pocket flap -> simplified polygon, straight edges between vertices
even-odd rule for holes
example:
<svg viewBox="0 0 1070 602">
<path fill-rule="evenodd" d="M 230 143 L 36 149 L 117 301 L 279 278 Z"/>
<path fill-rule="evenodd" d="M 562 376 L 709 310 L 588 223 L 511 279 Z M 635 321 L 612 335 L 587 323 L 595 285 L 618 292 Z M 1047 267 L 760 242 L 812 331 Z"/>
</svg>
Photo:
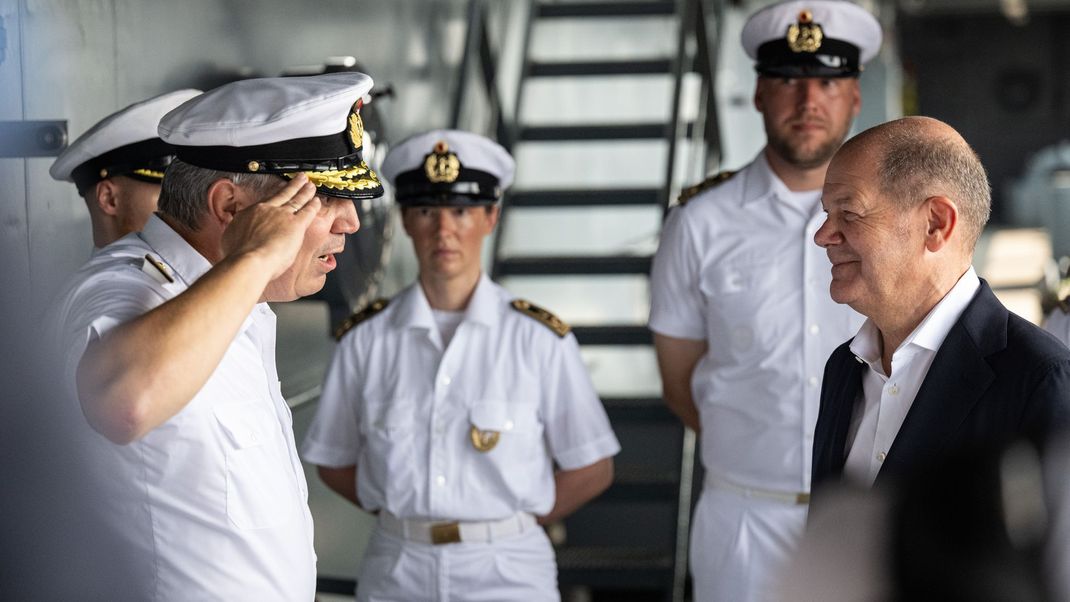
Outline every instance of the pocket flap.
<svg viewBox="0 0 1070 602">
<path fill-rule="evenodd" d="M 243 402 L 222 404 L 215 407 L 213 411 L 216 418 L 222 429 L 232 444 L 237 448 L 245 448 L 261 445 L 268 439 L 271 418 L 266 409 L 260 407 L 254 403 Z"/>
<path fill-rule="evenodd" d="M 510 403 L 502 401 L 496 402 L 484 402 L 472 406 L 469 411 L 469 419 L 472 425 L 481 430 L 504 432 L 516 430 L 525 431 L 530 429 L 535 420 L 536 405 L 524 403 Z"/>
</svg>

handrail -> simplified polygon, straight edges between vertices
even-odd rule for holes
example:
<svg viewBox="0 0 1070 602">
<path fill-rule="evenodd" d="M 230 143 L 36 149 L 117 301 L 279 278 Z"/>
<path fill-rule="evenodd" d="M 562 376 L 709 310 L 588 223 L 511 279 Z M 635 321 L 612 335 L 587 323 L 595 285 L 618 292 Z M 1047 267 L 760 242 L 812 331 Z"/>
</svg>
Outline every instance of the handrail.
<svg viewBox="0 0 1070 602">
<path fill-rule="evenodd" d="M 674 73 L 674 86 L 668 155 L 662 201 L 663 210 L 668 210 L 676 190 L 674 180 L 678 160 L 676 148 L 679 141 L 688 135 L 689 129 L 680 117 L 680 101 L 684 76 L 688 73 L 697 73 L 701 81 L 698 121 L 702 128 L 690 128 L 692 135 L 701 130 L 702 149 L 705 156 L 705 172 L 719 168 L 721 156 L 720 132 L 715 90 L 716 85 L 717 45 L 720 37 L 722 0 L 715 0 L 715 11 L 718 17 L 716 34 L 717 38 L 711 45 L 706 23 L 706 4 L 711 0 L 678 0 L 680 29 Z"/>
<path fill-rule="evenodd" d="M 478 69 L 484 92 L 487 96 L 494 121 L 495 136 L 503 146 L 509 147 L 510 130 L 507 125 L 497 87 L 498 57 L 491 47 L 487 25 L 487 5 L 485 0 L 470 0 L 468 6 L 465 46 L 461 61 L 451 110 L 450 127 L 455 129 L 460 127 L 461 115 L 467 96 L 469 72 L 473 67 Z"/>
</svg>

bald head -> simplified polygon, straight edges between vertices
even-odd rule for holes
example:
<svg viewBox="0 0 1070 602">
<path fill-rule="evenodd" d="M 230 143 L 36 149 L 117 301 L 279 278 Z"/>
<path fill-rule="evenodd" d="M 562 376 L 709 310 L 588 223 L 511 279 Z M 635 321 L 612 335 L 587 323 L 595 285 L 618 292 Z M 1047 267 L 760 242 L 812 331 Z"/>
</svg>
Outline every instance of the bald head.
<svg viewBox="0 0 1070 602">
<path fill-rule="evenodd" d="M 962 242 L 966 251 L 970 253 L 989 218 L 991 205 L 991 191 L 985 169 L 975 152 L 954 128 L 938 120 L 926 117 L 906 117 L 873 127 L 847 141 L 837 153 L 837 157 L 846 158 L 864 157 L 875 166 L 880 191 L 885 198 L 900 203 L 902 208 L 908 208 L 934 196 L 948 197 L 956 206 L 961 220 Z"/>
</svg>

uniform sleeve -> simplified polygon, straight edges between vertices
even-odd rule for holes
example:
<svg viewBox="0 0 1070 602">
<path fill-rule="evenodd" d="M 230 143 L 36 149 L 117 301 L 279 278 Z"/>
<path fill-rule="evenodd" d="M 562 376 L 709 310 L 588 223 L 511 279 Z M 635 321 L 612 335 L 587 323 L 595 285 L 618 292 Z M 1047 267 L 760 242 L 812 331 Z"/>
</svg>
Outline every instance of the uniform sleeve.
<svg viewBox="0 0 1070 602">
<path fill-rule="evenodd" d="M 338 344 L 327 371 L 315 416 L 302 444 L 302 455 L 305 461 L 316 465 L 336 468 L 357 465 L 362 448 L 358 407 L 360 403 L 360 385 L 363 380 L 359 355 L 359 346 L 356 335 L 357 331 L 353 331 Z"/>
<path fill-rule="evenodd" d="M 587 466 L 619 452 L 620 446 L 580 356 L 578 344 L 574 336 L 570 333 L 565 339 L 555 339 L 554 351 L 548 357 L 547 376 L 543 389 L 544 399 L 543 403 L 545 432 L 551 456 L 563 470 L 573 470 Z"/>
<path fill-rule="evenodd" d="M 167 298 L 154 284 L 148 281 L 138 272 L 114 271 L 95 276 L 80 285 L 66 297 L 55 319 L 56 325 L 59 329 L 57 343 L 61 355 L 65 381 L 73 385 L 77 368 L 89 343 L 100 338 L 115 327 L 140 316 L 163 303 Z"/>
<path fill-rule="evenodd" d="M 659 247 L 653 259 L 651 278 L 651 304 L 648 328 L 659 334 L 684 339 L 702 340 L 706 338 L 705 301 L 699 286 L 701 263 L 689 224 L 685 217 L 684 207 L 677 207 L 669 215 L 663 227 Z"/>
</svg>

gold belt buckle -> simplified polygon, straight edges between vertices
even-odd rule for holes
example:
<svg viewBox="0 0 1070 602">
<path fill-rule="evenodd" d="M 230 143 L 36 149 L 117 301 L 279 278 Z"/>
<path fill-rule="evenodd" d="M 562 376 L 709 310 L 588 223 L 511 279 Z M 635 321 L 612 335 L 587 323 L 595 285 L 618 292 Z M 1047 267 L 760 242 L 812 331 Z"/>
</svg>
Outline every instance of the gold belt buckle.
<svg viewBox="0 0 1070 602">
<path fill-rule="evenodd" d="M 451 522 L 447 523 L 439 523 L 431 526 L 431 540 L 432 544 L 437 545 L 462 542 L 458 522 Z"/>
</svg>

